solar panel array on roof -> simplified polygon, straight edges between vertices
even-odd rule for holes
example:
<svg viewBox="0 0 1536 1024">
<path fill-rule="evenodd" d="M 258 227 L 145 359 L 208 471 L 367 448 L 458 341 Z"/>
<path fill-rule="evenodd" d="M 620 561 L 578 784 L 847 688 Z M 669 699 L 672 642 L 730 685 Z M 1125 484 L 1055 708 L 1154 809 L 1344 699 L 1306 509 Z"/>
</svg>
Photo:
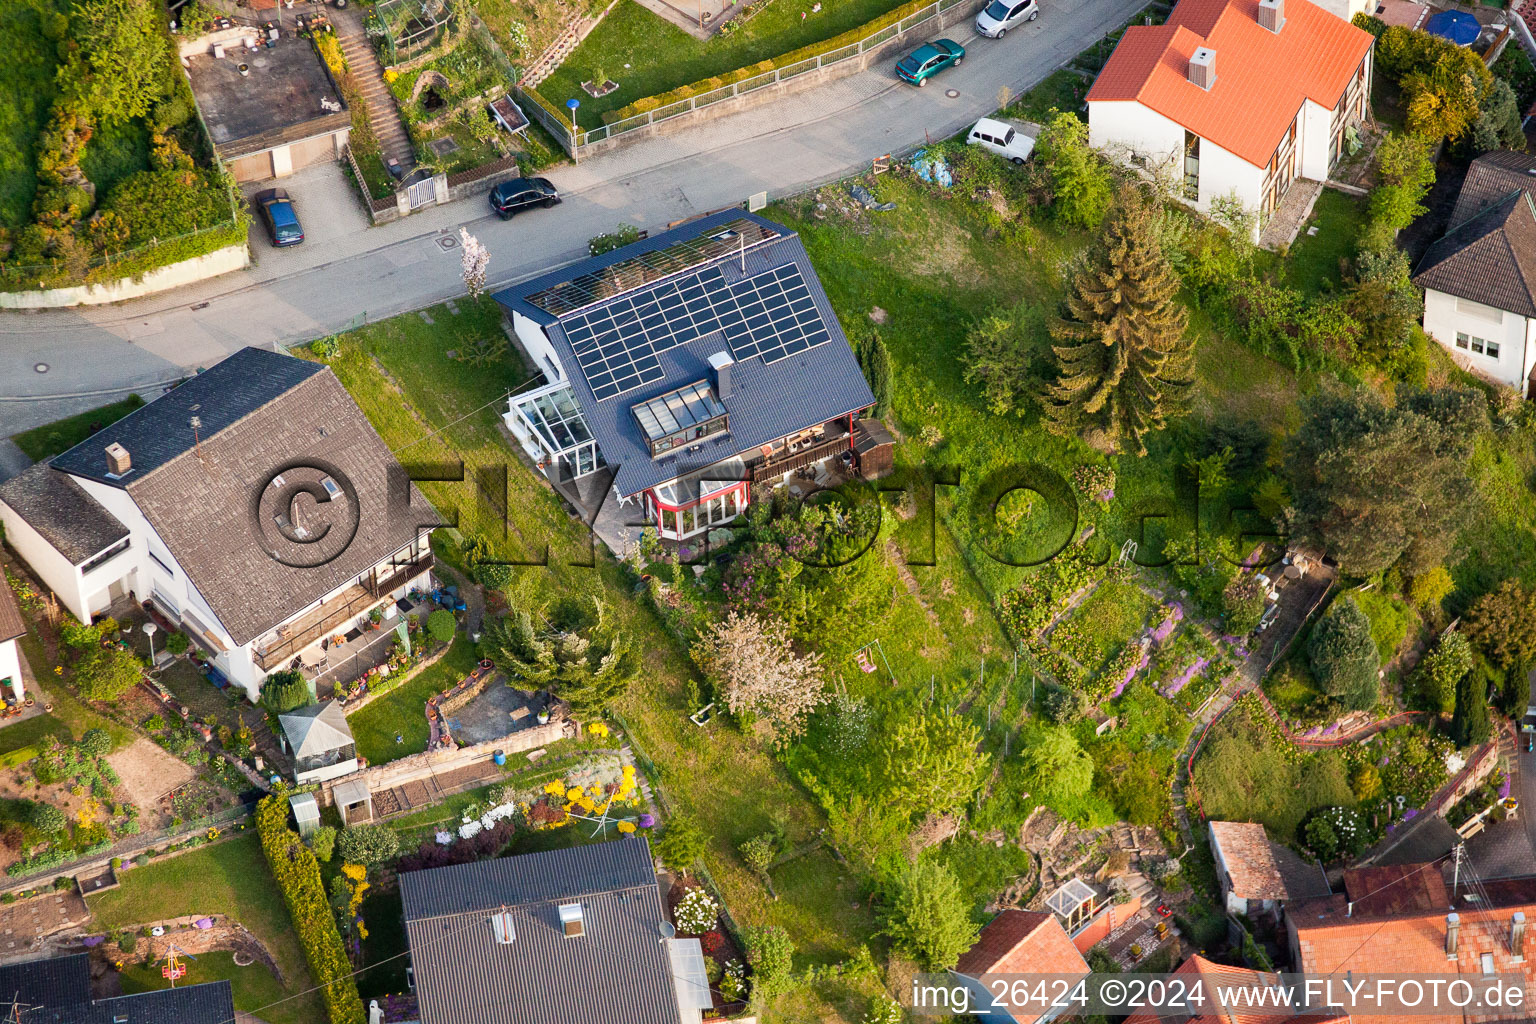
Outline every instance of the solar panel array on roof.
<svg viewBox="0 0 1536 1024">
<path fill-rule="evenodd" d="M 740 282 L 730 289 L 741 324 L 740 330 L 732 330 L 732 324 L 722 317 L 723 325 L 739 360 L 760 356 L 765 363 L 772 363 L 828 341 L 831 334 L 820 316 L 799 268 L 791 263 Z"/>
<path fill-rule="evenodd" d="M 758 355 L 768 364 L 829 341 L 832 335 L 817 310 L 801 271 L 793 262 L 727 286 L 720 268 L 711 266 L 693 277 L 661 284 L 654 289 L 621 297 L 561 322 L 589 386 L 598 402 L 665 377 L 658 355 L 718 331 L 723 332 L 739 361 Z"/>
<path fill-rule="evenodd" d="M 602 300 L 682 272 L 779 236 L 778 232 L 754 220 L 743 218 L 731 222 L 708 234 L 683 240 L 665 248 L 646 252 L 581 275 L 528 296 L 526 301 L 554 316 L 561 317 Z"/>
</svg>

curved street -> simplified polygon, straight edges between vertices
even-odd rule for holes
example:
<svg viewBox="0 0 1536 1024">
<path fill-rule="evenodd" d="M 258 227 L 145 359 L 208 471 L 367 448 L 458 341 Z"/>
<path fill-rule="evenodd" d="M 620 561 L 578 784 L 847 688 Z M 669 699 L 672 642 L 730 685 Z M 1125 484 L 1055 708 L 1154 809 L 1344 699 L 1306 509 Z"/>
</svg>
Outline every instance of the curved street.
<svg viewBox="0 0 1536 1024">
<path fill-rule="evenodd" d="M 894 55 L 861 73 L 696 127 L 650 139 L 547 174 L 567 196 L 563 206 L 502 223 L 491 216 L 480 197 L 432 208 L 384 227 L 367 227 L 361 203 L 334 166 L 311 168 L 282 182 L 298 203 L 310 237 L 303 246 L 273 251 L 257 228 L 251 235 L 255 263 L 250 269 L 180 290 L 110 306 L 0 314 L 0 437 L 98 405 L 135 389 L 151 397 L 158 387 L 247 345 L 295 345 L 354 324 L 431 304 L 462 293 L 458 249 L 438 246 L 437 240 L 466 226 L 491 250 L 490 280 L 499 285 L 585 255 L 585 240 L 625 222 L 647 228 L 739 203 L 760 190 L 779 198 L 858 171 L 873 158 L 948 136 L 997 106 L 1003 89 L 1017 96 L 1135 14 L 1147 0 L 1047 0 L 1040 18 L 996 41 L 977 38 L 969 21 L 947 30 L 967 47 L 971 58 L 924 90 L 908 87 L 893 78 Z"/>
</svg>

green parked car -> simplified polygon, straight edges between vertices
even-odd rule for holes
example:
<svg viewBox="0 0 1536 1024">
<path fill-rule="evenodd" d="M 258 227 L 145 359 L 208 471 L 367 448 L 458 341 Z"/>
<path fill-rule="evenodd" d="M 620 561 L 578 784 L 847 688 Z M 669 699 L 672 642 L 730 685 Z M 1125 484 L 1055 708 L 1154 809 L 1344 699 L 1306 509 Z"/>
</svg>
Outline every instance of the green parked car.
<svg viewBox="0 0 1536 1024">
<path fill-rule="evenodd" d="M 958 42 L 945 38 L 924 44 L 896 63 L 896 73 L 903 81 L 920 86 L 926 85 L 927 79 L 936 73 L 952 65 L 960 64 L 966 52 Z"/>
</svg>

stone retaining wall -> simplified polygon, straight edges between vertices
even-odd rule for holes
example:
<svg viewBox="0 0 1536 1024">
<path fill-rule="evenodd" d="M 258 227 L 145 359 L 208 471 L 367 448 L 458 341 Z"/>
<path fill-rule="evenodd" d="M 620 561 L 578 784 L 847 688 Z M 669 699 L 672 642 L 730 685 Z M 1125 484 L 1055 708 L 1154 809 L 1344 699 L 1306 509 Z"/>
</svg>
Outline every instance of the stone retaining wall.
<svg viewBox="0 0 1536 1024">
<path fill-rule="evenodd" d="M 573 738 L 579 733 L 579 726 L 573 721 L 567 720 L 538 725 L 489 741 L 460 748 L 422 752 L 354 773 L 324 784 L 322 790 L 322 803 L 334 804 L 333 790 L 339 783 L 361 780 L 366 782 L 370 792 L 375 793 L 439 773 L 448 773 L 476 762 L 489 760 L 497 750 L 511 754 L 550 745 L 562 739 Z"/>
<path fill-rule="evenodd" d="M 114 281 L 67 287 L 26 291 L 0 292 L 0 308 L 13 309 L 53 308 L 111 303 L 145 296 L 195 283 L 248 267 L 250 262 L 249 248 L 244 244 L 225 247 L 203 255 L 148 271 L 137 277 L 119 279 Z"/>
</svg>

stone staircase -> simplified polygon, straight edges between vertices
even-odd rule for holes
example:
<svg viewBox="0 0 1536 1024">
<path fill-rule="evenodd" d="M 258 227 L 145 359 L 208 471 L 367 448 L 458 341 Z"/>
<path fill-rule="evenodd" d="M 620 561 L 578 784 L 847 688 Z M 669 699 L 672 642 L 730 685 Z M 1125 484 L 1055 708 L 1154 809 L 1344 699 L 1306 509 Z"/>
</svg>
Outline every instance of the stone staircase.
<svg viewBox="0 0 1536 1024">
<path fill-rule="evenodd" d="M 369 124 L 386 161 L 394 159 L 405 172 L 416 166 L 414 150 L 393 97 L 384 81 L 382 68 L 360 22 L 354 19 L 337 20 L 338 41 L 367 108 Z"/>
<path fill-rule="evenodd" d="M 519 84 L 526 88 L 534 88 L 547 79 L 595 26 L 598 19 L 586 18 L 577 18 L 565 27 L 555 41 L 532 63 L 525 70 Z"/>
</svg>

